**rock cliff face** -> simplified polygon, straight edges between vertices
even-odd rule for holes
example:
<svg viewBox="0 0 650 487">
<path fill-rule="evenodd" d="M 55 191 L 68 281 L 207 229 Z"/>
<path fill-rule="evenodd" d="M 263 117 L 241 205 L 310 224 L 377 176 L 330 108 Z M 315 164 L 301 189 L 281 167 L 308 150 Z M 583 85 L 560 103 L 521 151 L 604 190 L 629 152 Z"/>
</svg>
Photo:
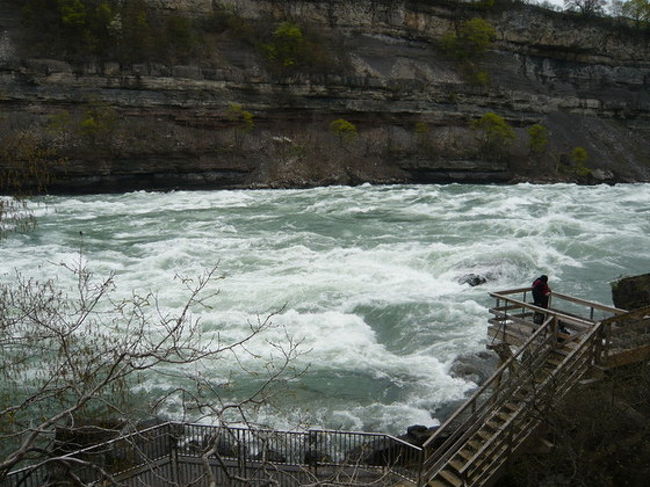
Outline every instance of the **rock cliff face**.
<svg viewBox="0 0 650 487">
<path fill-rule="evenodd" d="M 153 62 L 126 65 L 109 60 L 82 63 L 36 57 L 26 49 L 19 2 L 0 5 L 0 105 L 6 125 L 48 129 L 57 153 L 67 161 L 51 168 L 50 192 L 117 191 L 139 189 L 306 186 L 324 184 L 415 182 L 488 182 L 577 180 L 583 182 L 650 181 L 650 34 L 613 21 L 588 20 L 531 7 L 508 5 L 479 11 L 451 1 L 315 1 L 302 0 L 268 1 L 148 0 L 161 11 L 199 19 L 223 11 L 248 25 L 277 24 L 288 19 L 317 34 L 336 63 L 314 70 L 274 70 L 259 48 L 226 28 L 216 34 L 207 55 L 184 64 Z M 457 28 L 459 19 L 481 16 L 496 28 L 496 40 L 485 56 L 471 63 L 471 70 L 487 74 L 479 83 L 441 48 L 441 39 Z M 512 145 L 497 154 L 482 150 L 480 136 L 469 124 L 489 111 L 499 114 L 514 127 L 516 136 Z M 110 114 L 110 127 L 92 133 L 70 130 L 51 135 L 52 120 L 65 114 L 73 120 L 100 109 Z M 529 154 L 527 126 L 542 124 L 550 131 L 550 142 L 540 154 Z M 329 122 L 341 118 L 355 124 L 359 135 L 347 138 L 330 133 Z M 577 169 L 567 155 L 576 146 L 584 147 L 590 157 Z M 254 127 L 243 127 L 238 118 L 244 110 L 253 115 Z"/>
</svg>

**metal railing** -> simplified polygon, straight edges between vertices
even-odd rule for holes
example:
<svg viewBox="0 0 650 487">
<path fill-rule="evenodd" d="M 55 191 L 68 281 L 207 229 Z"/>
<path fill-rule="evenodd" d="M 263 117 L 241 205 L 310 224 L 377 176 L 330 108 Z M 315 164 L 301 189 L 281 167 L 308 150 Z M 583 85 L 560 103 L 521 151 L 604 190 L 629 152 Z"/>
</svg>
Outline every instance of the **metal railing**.
<svg viewBox="0 0 650 487">
<path fill-rule="evenodd" d="M 549 318 L 541 327 L 532 334 L 526 343 L 511 358 L 504 362 L 486 382 L 459 408 L 444 422 L 424 444 L 425 452 L 425 457 L 420 485 L 424 484 L 436 474 L 456 453 L 459 447 L 463 445 L 485 422 L 500 404 L 503 397 L 510 397 L 521 387 L 520 374 L 514 373 L 516 365 L 525 352 L 534 352 L 528 354 L 527 363 L 522 364 L 525 369 L 531 369 L 544 360 L 550 349 L 553 336 L 552 325 L 553 319 Z M 521 367 L 517 366 L 516 371 Z"/>
<path fill-rule="evenodd" d="M 490 293 L 490 296 L 496 299 L 496 307 L 493 309 L 497 310 L 502 306 L 501 302 L 505 303 L 506 311 L 525 310 L 543 312 L 553 312 L 566 318 L 570 318 L 591 324 L 608 318 L 612 316 L 627 313 L 627 310 L 618 308 L 556 292 L 552 292 L 549 298 L 548 308 L 541 308 L 527 302 L 528 297 L 532 295 L 532 288 L 526 287 Z M 513 296 L 520 295 L 519 299 Z"/>
<path fill-rule="evenodd" d="M 333 478 L 344 479 L 349 483 L 361 483 L 392 484 L 399 478 L 415 481 L 422 459 L 422 448 L 387 434 L 321 430 L 311 430 L 303 432 L 216 426 L 190 423 L 168 422 L 148 429 L 129 434 L 101 444 L 38 463 L 8 474 L 6 478 L 0 480 L 0 487 L 41 487 L 47 485 L 103 485 L 104 481 L 126 486 L 141 486 L 150 485 L 158 487 L 186 485 L 207 486 L 211 476 L 221 485 L 227 485 L 247 479 L 251 481 L 272 481 L 279 485 L 302 485 Z"/>
</svg>

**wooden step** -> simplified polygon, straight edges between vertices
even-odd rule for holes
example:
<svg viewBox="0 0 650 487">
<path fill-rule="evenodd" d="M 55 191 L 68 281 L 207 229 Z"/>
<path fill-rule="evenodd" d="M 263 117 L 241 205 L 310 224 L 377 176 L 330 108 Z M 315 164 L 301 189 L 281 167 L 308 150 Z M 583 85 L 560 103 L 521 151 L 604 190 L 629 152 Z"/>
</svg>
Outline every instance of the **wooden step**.
<svg viewBox="0 0 650 487">
<path fill-rule="evenodd" d="M 552 351 L 552 353 L 554 353 L 558 355 L 562 355 L 563 358 L 570 354 L 574 350 L 569 349 L 562 347 L 564 348 L 554 348 Z"/>
<path fill-rule="evenodd" d="M 444 468 L 444 469 L 440 471 L 438 475 L 455 487 L 460 487 L 464 485 L 462 479 L 455 474 L 451 472 L 448 468 Z"/>
<path fill-rule="evenodd" d="M 469 460 L 470 459 L 474 456 L 474 452 L 469 449 L 463 448 L 462 448 L 458 450 L 457 454 L 465 460 Z"/>
<path fill-rule="evenodd" d="M 474 450 L 475 452 L 479 450 L 482 446 L 483 445 L 479 442 L 474 440 L 470 440 L 466 442 L 465 445 L 466 446 Z"/>
<path fill-rule="evenodd" d="M 478 430 L 477 429 L 476 435 L 483 439 L 483 440 L 487 440 L 491 439 L 494 435 L 494 433 L 489 432 L 482 428 Z"/>
<path fill-rule="evenodd" d="M 451 484 L 448 483 L 443 480 L 435 479 L 431 480 L 426 484 L 430 487 L 451 487 Z"/>
<path fill-rule="evenodd" d="M 495 417 L 502 419 L 505 422 L 509 420 L 512 416 L 512 414 L 508 414 L 508 413 L 504 411 L 500 411 L 495 414 Z"/>
<path fill-rule="evenodd" d="M 514 403 L 516 402 L 504 402 L 502 406 L 506 409 L 512 411 L 512 412 L 520 410 L 521 404 L 520 402 Z"/>
<path fill-rule="evenodd" d="M 465 464 L 467 463 L 458 459 L 454 458 L 449 461 L 448 464 L 456 470 L 454 471 L 460 471 L 464 468 Z"/>
<path fill-rule="evenodd" d="M 484 457 L 473 466 L 475 468 L 470 468 L 466 473 L 471 479 L 473 483 L 480 485 L 477 481 L 490 478 L 503 462 L 503 460 L 499 461 L 506 450 L 506 446 L 501 446 L 488 457 Z"/>
</svg>

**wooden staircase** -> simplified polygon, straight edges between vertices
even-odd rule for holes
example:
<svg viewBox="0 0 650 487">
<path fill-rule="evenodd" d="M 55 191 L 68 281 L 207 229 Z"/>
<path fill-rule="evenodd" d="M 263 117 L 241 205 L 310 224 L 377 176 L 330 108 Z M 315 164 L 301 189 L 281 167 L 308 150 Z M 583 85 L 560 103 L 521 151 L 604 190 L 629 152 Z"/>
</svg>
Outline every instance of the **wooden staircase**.
<svg viewBox="0 0 650 487">
<path fill-rule="evenodd" d="M 459 487 L 467 485 L 484 485 L 502 465 L 512 452 L 518 449 L 535 429 L 541 420 L 549 398 L 549 394 L 544 394 L 544 390 L 553 383 L 553 373 L 557 371 L 574 347 L 570 342 L 548 354 L 535 373 L 522 375 L 516 386 L 510 388 L 509 393 L 485 415 L 482 423 L 470 434 L 459 443 L 456 451 L 427 483 L 432 487 Z"/>
<path fill-rule="evenodd" d="M 551 309 L 547 310 L 526 303 L 525 296 L 520 301 L 505 294 L 526 291 L 530 288 L 491 294 L 497 299 L 497 306 L 489 311 L 494 314 L 489 334 L 496 342 L 492 347 L 500 354 L 503 363 L 491 378 L 428 439 L 424 446 L 424 460 L 418 485 L 434 487 L 477 487 L 491 485 L 507 460 L 525 444 L 560 398 L 590 372 L 607 341 L 605 321 L 594 321 L 594 307 L 616 315 L 626 311 L 580 300 L 576 300 L 592 306 L 588 318 Z M 533 317 L 543 315 L 543 323 L 537 325 Z M 513 355 L 509 345 L 519 346 Z"/>
</svg>

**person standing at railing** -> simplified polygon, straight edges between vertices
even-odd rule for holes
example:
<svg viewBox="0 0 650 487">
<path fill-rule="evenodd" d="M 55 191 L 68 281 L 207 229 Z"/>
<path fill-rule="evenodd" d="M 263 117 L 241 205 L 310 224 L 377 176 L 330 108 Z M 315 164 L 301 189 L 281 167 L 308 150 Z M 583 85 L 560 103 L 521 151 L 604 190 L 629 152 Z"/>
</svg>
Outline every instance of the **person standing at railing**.
<svg viewBox="0 0 650 487">
<path fill-rule="evenodd" d="M 549 298 L 551 294 L 551 290 L 548 284 L 548 275 L 542 275 L 533 282 L 532 286 L 533 304 L 543 308 L 548 308 Z M 544 318 L 544 314 L 536 312 L 534 316 L 534 322 L 537 324 L 541 324 Z"/>
</svg>

